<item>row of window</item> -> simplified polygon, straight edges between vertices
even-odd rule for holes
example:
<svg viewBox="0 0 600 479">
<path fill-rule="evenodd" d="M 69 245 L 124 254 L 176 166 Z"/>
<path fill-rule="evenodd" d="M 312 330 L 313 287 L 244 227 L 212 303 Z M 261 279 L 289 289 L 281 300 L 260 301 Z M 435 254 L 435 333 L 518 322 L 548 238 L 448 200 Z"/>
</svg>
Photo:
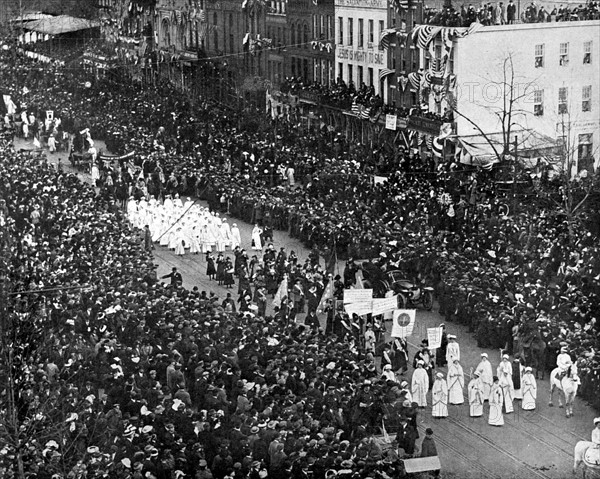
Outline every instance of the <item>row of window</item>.
<svg viewBox="0 0 600 479">
<path fill-rule="evenodd" d="M 582 87 L 581 104 L 581 112 L 590 112 L 592 104 L 592 85 L 587 85 Z M 568 114 L 568 87 L 560 87 L 558 90 L 558 114 Z M 533 94 L 534 114 L 541 117 L 544 113 L 544 90 L 535 90 Z"/>
<path fill-rule="evenodd" d="M 370 19 L 367 22 L 367 29 L 365 35 L 365 24 L 363 19 L 357 19 L 358 26 L 357 43 L 357 48 L 364 48 L 366 39 L 369 49 L 374 46 L 375 42 L 379 43 L 379 37 L 385 28 L 385 24 L 384 20 L 379 20 L 379 30 L 377 38 L 375 35 L 375 27 L 374 20 Z M 345 38 L 344 33 L 344 17 L 338 17 L 338 44 L 341 45 L 354 46 L 354 19 L 350 18 L 346 19 L 347 29 L 347 34 Z"/>
<path fill-rule="evenodd" d="M 535 68 L 543 68 L 545 65 L 545 44 L 537 44 L 534 51 L 535 61 Z M 560 66 L 565 66 L 569 64 L 569 42 L 565 42 L 559 44 L 559 55 L 558 62 Z M 583 42 L 583 56 L 582 58 L 583 64 L 591 64 L 592 56 L 592 41 Z"/>
<path fill-rule="evenodd" d="M 347 83 L 354 82 L 356 88 L 358 88 L 364 83 L 368 86 L 372 86 L 377 89 L 377 82 L 379 82 L 379 71 L 370 67 L 366 68 L 366 76 L 365 73 L 365 67 L 358 65 L 356 68 L 356 78 L 354 75 L 354 65 L 348 64 L 346 67 L 347 76 L 344 76 L 344 65 L 340 62 L 338 66 L 339 77 Z M 375 76 L 376 72 L 378 76 Z"/>
</svg>

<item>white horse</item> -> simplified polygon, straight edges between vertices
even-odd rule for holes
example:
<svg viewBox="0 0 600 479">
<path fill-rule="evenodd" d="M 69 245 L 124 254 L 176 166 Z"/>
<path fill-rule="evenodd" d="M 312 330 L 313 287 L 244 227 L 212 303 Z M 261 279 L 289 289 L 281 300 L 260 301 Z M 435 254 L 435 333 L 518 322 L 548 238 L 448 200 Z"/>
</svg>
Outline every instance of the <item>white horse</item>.
<svg viewBox="0 0 600 479">
<path fill-rule="evenodd" d="M 586 469 L 589 468 L 594 471 L 600 471 L 600 464 L 599 460 L 600 456 L 597 452 L 594 457 L 588 456 L 586 458 L 586 454 L 591 447 L 595 446 L 594 443 L 587 441 L 579 441 L 576 445 L 574 451 L 574 463 L 573 474 L 576 474 L 578 466 L 583 463 L 583 479 L 585 479 L 586 475 Z M 590 461 L 597 461 L 595 462 L 588 462 Z"/>
<path fill-rule="evenodd" d="M 579 380 L 572 367 L 566 373 L 559 381 L 558 376 L 561 371 L 558 367 L 551 372 L 550 379 L 551 388 L 550 389 L 549 407 L 553 406 L 553 394 L 555 388 L 561 391 L 564 395 L 565 401 L 566 417 L 571 417 L 573 414 L 573 405 L 579 384 Z M 563 408 L 562 395 L 559 395 L 559 407 Z"/>
</svg>

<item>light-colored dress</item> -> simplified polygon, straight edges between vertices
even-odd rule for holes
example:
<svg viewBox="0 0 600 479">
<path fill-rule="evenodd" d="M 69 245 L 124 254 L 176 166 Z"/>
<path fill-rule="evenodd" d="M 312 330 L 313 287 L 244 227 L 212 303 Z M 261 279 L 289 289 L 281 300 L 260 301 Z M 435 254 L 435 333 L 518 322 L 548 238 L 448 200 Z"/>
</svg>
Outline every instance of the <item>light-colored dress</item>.
<svg viewBox="0 0 600 479">
<path fill-rule="evenodd" d="M 446 381 L 442 378 L 436 378 L 433 385 L 432 390 L 432 417 L 448 417 L 448 387 Z"/>
<path fill-rule="evenodd" d="M 449 403 L 455 405 L 464 403 L 464 396 L 463 392 L 464 384 L 464 375 L 463 370 L 461 365 L 457 363 L 451 363 L 448 370 L 447 381 L 449 392 Z"/>
<path fill-rule="evenodd" d="M 429 389 L 429 378 L 426 371 L 422 368 L 417 368 L 413 373 L 411 384 L 411 388 L 413 399 L 413 401 L 417 403 L 419 407 L 423 407 L 427 406 L 427 400 L 426 396 Z"/>
<path fill-rule="evenodd" d="M 494 383 L 491 390 L 489 400 L 490 409 L 489 411 L 488 424 L 496 426 L 500 426 L 504 425 L 504 421 L 502 409 L 503 399 L 503 393 L 498 383 Z"/>
<path fill-rule="evenodd" d="M 522 401 L 521 406 L 523 410 L 533 410 L 536 408 L 537 390 L 537 385 L 536 380 L 534 376 L 531 372 L 524 373 L 521 381 Z"/>
<path fill-rule="evenodd" d="M 483 414 L 483 385 L 480 378 L 474 378 L 469 382 L 468 389 L 468 393 L 470 409 L 470 417 L 481 417 Z"/>
<path fill-rule="evenodd" d="M 513 404 L 513 399 L 512 392 L 514 389 L 512 378 L 512 367 L 511 363 L 507 360 L 502 360 L 499 365 L 497 369 L 497 375 L 499 379 L 499 383 L 501 390 L 503 398 L 503 403 L 506 413 L 510 413 L 514 411 Z"/>
<path fill-rule="evenodd" d="M 256 225 L 253 229 L 252 234 L 252 240 L 253 244 L 252 249 L 255 250 L 262 250 L 262 244 L 261 239 L 262 229 L 257 226 Z"/>
<path fill-rule="evenodd" d="M 483 400 L 485 401 L 489 399 L 489 396 L 491 392 L 491 388 L 493 383 L 493 372 L 491 364 L 488 359 L 482 359 L 475 371 L 478 372 L 482 385 Z"/>
</svg>

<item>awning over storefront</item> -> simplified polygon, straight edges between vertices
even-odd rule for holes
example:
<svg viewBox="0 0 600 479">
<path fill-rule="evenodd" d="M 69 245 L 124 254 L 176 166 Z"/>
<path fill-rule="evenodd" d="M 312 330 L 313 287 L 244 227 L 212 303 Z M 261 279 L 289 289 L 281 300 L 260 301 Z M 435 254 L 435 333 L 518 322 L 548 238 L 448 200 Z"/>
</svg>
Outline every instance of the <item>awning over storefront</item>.
<svg viewBox="0 0 600 479">
<path fill-rule="evenodd" d="M 459 146 L 461 147 L 460 162 L 466 164 L 481 166 L 489 166 L 500 161 L 504 148 L 503 133 L 493 133 L 485 136 L 480 135 L 461 136 L 457 138 Z M 538 158 L 548 156 L 552 156 L 558 153 L 559 145 L 556 140 L 542 134 L 527 130 L 521 130 L 511 134 L 511 142 L 509 156 L 513 156 L 515 149 L 514 138 L 517 137 L 516 146 L 517 156 L 522 159 Z"/>
<path fill-rule="evenodd" d="M 33 31 L 44 34 L 52 35 L 56 35 L 94 28 L 99 27 L 99 22 L 65 15 L 46 17 L 35 20 L 28 21 L 24 26 L 25 30 Z"/>
</svg>

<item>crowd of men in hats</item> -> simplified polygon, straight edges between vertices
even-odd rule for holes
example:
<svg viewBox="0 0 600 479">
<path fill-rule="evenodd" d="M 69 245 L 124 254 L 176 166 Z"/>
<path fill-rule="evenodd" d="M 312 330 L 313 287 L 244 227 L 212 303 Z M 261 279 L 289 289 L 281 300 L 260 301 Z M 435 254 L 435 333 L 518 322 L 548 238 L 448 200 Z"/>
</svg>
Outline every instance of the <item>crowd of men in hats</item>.
<svg viewBox="0 0 600 479">
<path fill-rule="evenodd" d="M 134 162 L 102 166 L 99 198 L 72 177 L 29 162 L 9 149 L 3 150 L 4 218 L 12 218 L 19 242 L 10 277 L 22 291 L 51 286 L 92 284 L 92 292 L 64 292 L 43 304 L 20 300 L 18 314 L 47 318 L 33 323 L 22 343 L 23 378 L 21 419 L 36 421 L 64 420 L 76 449 L 86 459 L 78 465 L 133 475 L 127 464 L 154 475 L 158 469 L 195 475 L 201 454 L 188 448 L 190 437 L 212 437 L 240 426 L 240 431 L 274 421 L 293 431 L 294 447 L 284 445 L 284 454 L 321 465 L 357 454 L 378 415 L 352 401 L 376 387 L 379 397 L 396 386 L 380 380 L 372 354 L 363 354 L 350 339 L 343 343 L 290 323 L 258 320 L 255 313 L 233 315 L 199 292 L 157 285 L 150 256 L 120 220 L 124 214 L 109 183 L 122 181 L 136 195 L 197 194 L 208 199 L 212 210 L 230 211 L 235 215 L 289 230 L 308 245 L 360 258 L 384 255 L 383 269 L 402 266 L 415 277 L 434 281 L 446 321 L 465 322 L 476 333 L 481 345 L 500 347 L 519 342 L 521 331 L 531 327 L 550 343 L 564 341 L 578 366 L 584 394 L 593 400 L 600 389 L 597 316 L 600 267 L 596 233 L 581 222 L 573 239 L 568 225 L 543 205 L 507 216 L 487 174 L 461 173 L 454 163 L 433 171 L 414 158 L 389 158 L 390 175 L 384 183 L 372 184 L 376 163 L 357 156 L 341 140 L 330 150 L 318 132 L 299 138 L 292 127 L 262 134 L 236 128 L 237 121 L 207 105 L 195 105 L 161 85 L 147 89 L 101 82 L 85 90 L 76 74 L 57 71 L 51 83 L 48 75 L 32 79 L 24 68 L 2 64 L 10 81 L 5 87 L 16 103 L 54 110 L 77 131 L 87 127 L 123 150 L 138 152 Z M 27 452 L 48 470 L 57 469 L 66 444 L 51 438 L 33 443 Z M 231 449 L 202 440 L 206 463 L 229 463 Z M 30 345 L 43 336 L 56 354 L 31 355 Z M 235 414 L 242 389 L 253 398 L 249 414 Z M 59 397 L 71 397 L 69 411 L 49 413 Z M 207 369 L 209 378 L 204 394 L 196 391 L 197 371 L 202 378 Z M 368 459 L 353 462 L 366 478 L 373 464 Z M 279 411 L 275 396 L 290 398 L 289 410 Z M 16 119 L 6 115 L 5 126 L 13 133 Z M 393 461 L 382 466 L 387 475 L 400 465 Z M 402 389 L 388 396 L 404 405 Z M 271 456 L 263 451 L 257 474 Z M 132 456 L 116 457 L 115 449 L 131 452 Z M 91 393 L 80 397 L 92 376 Z M 248 475 L 254 469 L 237 460 Z M 219 347 L 222 337 L 232 338 L 232 342 Z M 495 396 L 504 387 L 499 376 Z M 335 401 L 325 392 L 337 389 Z M 339 404 L 348 414 L 339 418 Z M 335 407 L 322 409 L 331 398 Z M 299 182 L 290 180 L 290 167 Z M 123 434 L 123 444 L 112 443 Z"/>
</svg>

